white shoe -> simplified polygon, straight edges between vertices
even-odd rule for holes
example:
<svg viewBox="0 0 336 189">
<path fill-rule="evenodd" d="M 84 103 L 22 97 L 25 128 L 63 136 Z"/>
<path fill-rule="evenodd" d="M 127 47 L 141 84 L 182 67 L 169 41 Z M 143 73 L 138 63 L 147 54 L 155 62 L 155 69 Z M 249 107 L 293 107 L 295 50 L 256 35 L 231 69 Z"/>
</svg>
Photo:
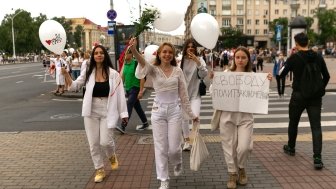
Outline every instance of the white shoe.
<svg viewBox="0 0 336 189">
<path fill-rule="evenodd" d="M 161 181 L 161 187 L 160 185 L 159 189 L 169 189 L 169 181 Z"/>
<path fill-rule="evenodd" d="M 183 149 L 183 151 L 190 151 L 192 147 L 192 146 L 187 140 L 184 144 Z"/>
<path fill-rule="evenodd" d="M 183 172 L 183 168 L 182 163 L 178 164 L 174 167 L 174 176 L 181 176 Z"/>
</svg>

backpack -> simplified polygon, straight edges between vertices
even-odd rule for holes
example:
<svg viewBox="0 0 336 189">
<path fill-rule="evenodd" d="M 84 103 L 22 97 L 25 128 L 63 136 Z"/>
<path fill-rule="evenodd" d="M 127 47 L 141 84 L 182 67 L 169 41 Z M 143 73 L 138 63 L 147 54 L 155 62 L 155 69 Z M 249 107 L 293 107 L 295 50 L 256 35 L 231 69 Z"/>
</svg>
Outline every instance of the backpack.
<svg viewBox="0 0 336 189">
<path fill-rule="evenodd" d="M 321 69 L 317 58 L 313 61 L 306 61 L 299 53 L 295 53 L 303 60 L 304 65 L 302 74 L 300 79 L 300 88 L 301 94 L 305 99 L 318 98 L 324 96 L 325 92 L 325 87 L 322 76 L 321 71 Z"/>
</svg>

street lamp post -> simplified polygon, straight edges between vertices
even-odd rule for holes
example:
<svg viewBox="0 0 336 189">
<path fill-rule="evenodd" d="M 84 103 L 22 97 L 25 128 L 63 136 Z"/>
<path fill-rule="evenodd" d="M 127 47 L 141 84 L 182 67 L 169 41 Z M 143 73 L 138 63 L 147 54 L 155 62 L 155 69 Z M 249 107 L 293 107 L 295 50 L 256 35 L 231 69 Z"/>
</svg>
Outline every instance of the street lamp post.
<svg viewBox="0 0 336 189">
<path fill-rule="evenodd" d="M 11 17 L 12 25 L 12 35 L 13 49 L 13 58 L 16 59 L 15 44 L 14 29 L 13 25 L 13 21 L 15 17 L 16 16 L 22 12 L 22 10 L 18 12 L 18 13 Z"/>
</svg>

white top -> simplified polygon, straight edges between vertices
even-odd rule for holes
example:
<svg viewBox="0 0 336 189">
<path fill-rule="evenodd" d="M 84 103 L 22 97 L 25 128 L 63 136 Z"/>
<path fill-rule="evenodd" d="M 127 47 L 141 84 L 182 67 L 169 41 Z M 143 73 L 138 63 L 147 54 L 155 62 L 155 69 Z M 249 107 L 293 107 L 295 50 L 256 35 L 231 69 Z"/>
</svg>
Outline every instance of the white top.
<svg viewBox="0 0 336 189">
<path fill-rule="evenodd" d="M 146 76 L 151 76 L 153 79 L 153 85 L 154 89 L 157 93 L 155 99 L 159 101 L 159 102 L 170 103 L 178 101 L 178 96 L 181 101 L 182 107 L 189 117 L 193 119 L 196 118 L 191 109 L 184 76 L 183 71 L 178 67 L 173 67 L 173 71 L 169 77 L 166 76 L 161 69 L 157 66 L 146 62 L 145 66 L 143 68 L 139 63 L 136 69 L 135 75 L 138 79 L 142 79 Z"/>
<path fill-rule="evenodd" d="M 122 80 L 118 72 L 110 68 L 109 71 L 109 85 L 110 89 L 108 98 L 107 109 L 107 124 L 108 128 L 116 128 L 119 117 L 122 118 L 128 117 L 127 105 L 126 102 L 123 84 L 122 85 Z M 91 114 L 92 100 L 92 96 L 93 90 L 95 83 L 95 70 L 94 68 L 87 83 L 85 83 L 86 73 L 86 66 L 83 71 L 80 75 L 76 80 L 72 82 L 71 86 L 69 86 L 69 90 L 74 91 L 79 90 L 84 84 L 86 87 L 86 91 L 83 98 L 82 112 L 82 116 L 90 116 Z"/>
<path fill-rule="evenodd" d="M 200 80 L 198 77 L 198 76 L 202 79 L 203 79 L 207 76 L 208 72 L 207 67 L 206 69 L 206 64 L 202 57 L 199 57 L 201 64 L 199 67 L 197 67 L 197 64 L 191 59 L 187 58 L 184 58 L 183 72 L 186 80 L 187 87 L 189 98 L 189 100 L 200 98 L 199 92 L 199 88 Z M 198 68 L 198 72 L 197 69 L 197 68 Z"/>
</svg>

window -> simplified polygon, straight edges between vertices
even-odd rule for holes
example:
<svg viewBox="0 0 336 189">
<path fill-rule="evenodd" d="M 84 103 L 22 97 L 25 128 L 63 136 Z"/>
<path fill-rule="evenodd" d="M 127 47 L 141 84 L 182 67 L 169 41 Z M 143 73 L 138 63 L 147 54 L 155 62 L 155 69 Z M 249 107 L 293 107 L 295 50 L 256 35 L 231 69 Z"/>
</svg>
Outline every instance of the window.
<svg viewBox="0 0 336 189">
<path fill-rule="evenodd" d="M 237 25 L 244 25 L 244 20 L 240 18 L 238 18 L 237 21 Z"/>
<path fill-rule="evenodd" d="M 302 14 L 305 15 L 307 14 L 307 10 L 306 9 L 302 9 Z"/>
<path fill-rule="evenodd" d="M 279 10 L 277 9 L 275 9 L 275 14 L 278 15 L 279 14 Z"/>
<path fill-rule="evenodd" d="M 247 15 L 252 15 L 252 10 L 250 9 L 247 10 Z"/>
<path fill-rule="evenodd" d="M 264 0 L 263 3 L 264 5 L 268 5 L 268 0 Z"/>
<path fill-rule="evenodd" d="M 255 21 L 255 25 L 259 25 L 259 19 L 256 19 Z"/>
<path fill-rule="evenodd" d="M 247 34 L 251 35 L 252 34 L 251 29 L 248 29 L 247 32 Z"/>
<path fill-rule="evenodd" d="M 258 5 L 260 4 L 260 1 L 259 0 L 255 0 L 255 4 Z"/>
<path fill-rule="evenodd" d="M 216 14 L 216 11 L 214 10 L 210 10 L 210 14 L 213 16 L 217 15 Z"/>
<path fill-rule="evenodd" d="M 230 19 L 224 19 L 222 20 L 223 24 L 222 22 L 223 27 L 230 27 L 231 25 Z"/>
<path fill-rule="evenodd" d="M 283 11 L 283 15 L 287 15 L 287 9 L 284 9 Z"/>
<path fill-rule="evenodd" d="M 311 11 L 310 9 L 310 14 L 314 14 L 315 12 L 315 10 L 313 8 Z"/>
<path fill-rule="evenodd" d="M 264 25 L 268 25 L 268 20 L 266 19 L 264 19 Z"/>
<path fill-rule="evenodd" d="M 251 5 L 251 0 L 247 0 L 247 5 Z"/>
<path fill-rule="evenodd" d="M 247 25 L 251 25 L 251 19 L 248 19 L 247 21 Z"/>
<path fill-rule="evenodd" d="M 264 10 L 264 15 L 268 15 L 268 10 Z"/>
<path fill-rule="evenodd" d="M 256 36 L 257 35 L 259 34 L 259 30 L 257 28 L 255 31 Z"/>
<path fill-rule="evenodd" d="M 255 15 L 258 16 L 259 15 L 259 11 L 257 10 L 255 10 Z"/>
<path fill-rule="evenodd" d="M 265 36 L 266 35 L 268 34 L 268 30 L 266 29 L 265 28 L 263 32 Z"/>
</svg>

